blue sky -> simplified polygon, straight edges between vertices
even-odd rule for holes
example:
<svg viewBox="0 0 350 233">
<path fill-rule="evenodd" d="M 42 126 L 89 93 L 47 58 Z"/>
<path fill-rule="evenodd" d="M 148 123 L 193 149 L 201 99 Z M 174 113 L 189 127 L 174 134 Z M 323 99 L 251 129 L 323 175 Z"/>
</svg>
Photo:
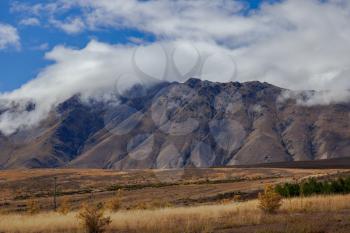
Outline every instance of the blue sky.
<svg viewBox="0 0 350 233">
<path fill-rule="evenodd" d="M 21 49 L 11 48 L 0 51 L 0 62 L 1 66 L 0 71 L 0 92 L 10 91 L 16 89 L 29 80 L 35 77 L 39 72 L 42 69 L 53 62 L 45 59 L 45 53 L 57 45 L 63 45 L 76 48 L 82 48 L 93 38 L 100 41 L 110 43 L 127 43 L 129 37 L 144 37 L 151 41 L 153 37 L 139 31 L 131 29 L 124 29 L 120 30 L 114 29 L 107 29 L 96 31 L 87 31 L 72 35 L 68 34 L 63 31 L 54 28 L 25 26 L 18 25 L 23 16 L 18 15 L 10 12 L 11 4 L 15 1 L 9 0 L 0 0 L 0 22 L 12 25 L 17 28 L 20 37 Z M 47 47 L 40 49 L 39 47 L 47 43 Z M 40 1 L 26 1 L 31 3 Z"/>
<path fill-rule="evenodd" d="M 26 13 L 10 11 L 11 5 L 15 2 L 11 0 L 0 0 L 0 23 L 8 24 L 16 28 L 20 37 L 20 48 L 9 47 L 0 51 L 0 92 L 10 91 L 16 89 L 29 80 L 34 78 L 40 71 L 52 62 L 45 58 L 45 53 L 57 45 L 63 45 L 76 48 L 82 48 L 93 38 L 99 41 L 113 44 L 120 43 L 130 43 L 128 38 L 133 37 L 137 37 L 149 41 L 155 40 L 155 38 L 151 33 L 147 34 L 136 29 L 130 28 L 116 29 L 118 28 L 105 28 L 97 30 L 85 30 L 78 33 L 70 34 L 53 27 L 43 26 L 29 26 L 21 25 L 20 21 L 29 16 Z M 249 9 L 257 9 L 261 3 L 261 0 L 248 0 Z M 30 1 L 19 1 L 22 3 L 34 4 L 42 2 L 46 3 L 50 1 L 39 1 L 34 0 Z M 80 14 L 79 10 L 75 9 L 75 11 L 68 12 L 68 14 Z"/>
</svg>

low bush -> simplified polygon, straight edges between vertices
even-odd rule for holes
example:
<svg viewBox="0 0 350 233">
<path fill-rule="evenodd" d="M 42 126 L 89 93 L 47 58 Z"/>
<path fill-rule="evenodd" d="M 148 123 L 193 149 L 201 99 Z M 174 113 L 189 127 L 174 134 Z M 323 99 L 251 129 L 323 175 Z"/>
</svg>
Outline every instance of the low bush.
<svg viewBox="0 0 350 233">
<path fill-rule="evenodd" d="M 67 215 L 70 211 L 71 209 L 69 199 L 65 197 L 64 196 L 59 204 L 59 206 L 57 210 L 58 212 L 59 213 L 63 215 Z"/>
<path fill-rule="evenodd" d="M 29 199 L 27 202 L 26 207 L 27 214 L 28 213 L 32 215 L 39 213 L 40 209 L 40 205 L 39 205 L 38 201 L 37 201 L 33 199 Z"/>
<path fill-rule="evenodd" d="M 258 196 L 259 204 L 259 208 L 265 212 L 266 213 L 270 213 L 268 214 L 274 213 L 279 209 L 281 205 L 282 197 L 277 193 L 272 185 L 266 185 L 263 193 L 259 193 L 259 198 Z"/>
<path fill-rule="evenodd" d="M 116 193 L 113 198 L 112 198 L 108 201 L 106 206 L 110 211 L 115 212 L 119 211 L 121 209 L 121 205 L 122 201 L 121 202 L 122 196 L 122 191 L 119 189 Z"/>
<path fill-rule="evenodd" d="M 111 218 L 109 217 L 105 217 L 104 214 L 104 209 L 102 205 L 86 204 L 84 204 L 81 209 L 77 216 L 81 223 L 86 233 L 101 233 L 105 232 L 107 227 L 111 224 Z"/>
</svg>

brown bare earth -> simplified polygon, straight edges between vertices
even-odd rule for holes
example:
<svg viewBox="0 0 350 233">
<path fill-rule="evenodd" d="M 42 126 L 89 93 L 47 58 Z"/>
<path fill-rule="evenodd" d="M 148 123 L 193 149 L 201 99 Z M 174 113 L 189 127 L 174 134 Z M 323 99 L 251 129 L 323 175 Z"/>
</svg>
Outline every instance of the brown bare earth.
<svg viewBox="0 0 350 233">
<path fill-rule="evenodd" d="M 43 210 L 53 209 L 54 178 L 57 177 L 57 190 L 58 202 L 64 197 L 70 200 L 75 209 L 83 202 L 89 200 L 104 201 L 113 196 L 117 190 L 121 189 L 123 193 L 123 208 L 128 209 L 133 208 L 141 204 L 158 205 L 184 206 L 216 203 L 226 199 L 232 199 L 236 194 L 245 199 L 251 199 L 256 197 L 258 192 L 267 184 L 272 184 L 289 181 L 304 179 L 311 176 L 330 176 L 350 173 L 349 169 L 299 169 L 277 168 L 213 168 L 207 169 L 163 170 L 138 170 L 122 171 L 91 169 L 49 169 L 0 171 L 0 188 L 1 192 L 0 203 L 2 210 L 20 212 L 25 210 L 28 199 L 38 200 Z"/>
</svg>

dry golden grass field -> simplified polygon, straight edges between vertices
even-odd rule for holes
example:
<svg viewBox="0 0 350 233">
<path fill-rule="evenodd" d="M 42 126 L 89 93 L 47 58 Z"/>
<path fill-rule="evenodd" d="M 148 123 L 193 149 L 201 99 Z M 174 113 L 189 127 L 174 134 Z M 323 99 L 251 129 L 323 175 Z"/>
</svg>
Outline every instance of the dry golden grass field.
<svg viewBox="0 0 350 233">
<path fill-rule="evenodd" d="M 350 232 L 350 195 L 285 199 L 279 212 L 273 215 L 266 215 L 259 210 L 256 197 L 266 184 L 274 184 L 290 181 L 298 181 L 312 177 L 336 177 L 350 174 L 350 169 L 299 169 L 277 168 L 212 168 L 208 169 L 163 170 L 140 170 L 122 171 L 83 169 L 59 169 L 19 170 L 0 171 L 0 232 L 83 232 L 76 216 L 82 203 L 107 203 L 116 196 L 116 192 L 121 189 L 119 212 L 106 212 L 112 221 L 106 232 L 142 233 L 155 232 L 185 233 L 214 232 L 259 232 L 263 233 L 292 232 L 316 233 L 329 232 Z M 65 202 L 69 207 L 69 213 L 65 215 L 53 212 L 53 195 L 55 176 L 57 183 L 57 203 L 59 208 Z M 29 214 L 28 209 L 32 208 L 31 203 L 35 203 L 35 213 Z"/>
<path fill-rule="evenodd" d="M 107 232 L 140 233 L 204 233 L 217 232 L 226 233 L 230 232 L 285 233 L 321 233 L 325 232 L 334 233 L 347 233 L 350 229 L 350 195 L 344 196 L 337 195 L 335 196 L 323 196 L 303 198 L 296 198 L 284 200 L 281 208 L 275 215 L 268 215 L 263 213 L 258 209 L 256 200 L 235 203 L 217 204 L 189 207 L 173 207 L 150 210 L 124 210 L 114 213 L 107 212 L 106 215 L 110 216 L 112 221 L 111 225 L 107 228 Z M 52 212 L 45 212 L 34 215 L 20 214 L 13 213 L 11 214 L 4 214 L 0 216 L 0 232 L 47 233 L 70 232 L 84 232 L 79 223 L 76 212 L 71 212 L 66 215 Z"/>
</svg>

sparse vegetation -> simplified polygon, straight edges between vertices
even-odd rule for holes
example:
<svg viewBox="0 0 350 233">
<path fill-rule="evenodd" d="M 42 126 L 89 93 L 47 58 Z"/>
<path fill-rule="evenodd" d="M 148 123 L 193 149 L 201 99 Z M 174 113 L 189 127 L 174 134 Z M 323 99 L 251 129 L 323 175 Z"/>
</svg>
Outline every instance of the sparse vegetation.
<svg viewBox="0 0 350 233">
<path fill-rule="evenodd" d="M 233 201 L 238 202 L 242 201 L 242 199 L 241 195 L 237 195 L 239 194 L 235 195 L 234 194 Z"/>
<path fill-rule="evenodd" d="M 116 212 L 120 210 L 121 209 L 121 205 L 122 201 L 121 202 L 122 194 L 122 190 L 118 190 L 114 196 L 114 197 L 111 198 L 107 203 L 106 207 L 112 212 Z"/>
<path fill-rule="evenodd" d="M 114 232 L 133 233 L 137 232 L 148 233 L 194 233 L 205 232 L 209 233 L 228 232 L 233 229 L 238 232 L 285 232 L 282 226 L 286 226 L 286 232 L 291 233 L 299 232 L 310 233 L 314 231 L 319 232 L 331 233 L 339 231 L 324 231 L 324 225 L 316 228 L 311 224 L 304 226 L 306 221 L 315 222 L 318 218 L 327 219 L 337 227 L 340 218 L 346 230 L 341 232 L 350 232 L 350 220 L 348 216 L 350 212 L 350 195 L 332 195 L 323 196 L 324 186 L 319 184 L 327 181 L 333 190 L 344 190 L 339 193 L 346 193 L 346 180 L 336 179 L 338 177 L 345 177 L 350 172 L 346 170 L 334 170 L 256 169 L 217 168 L 211 169 L 189 170 L 183 179 L 171 184 L 155 183 L 154 172 L 164 171 L 127 171 L 123 172 L 91 170 L 90 174 L 87 170 L 40 170 L 31 172 L 25 171 L 10 171 L 2 172 L 2 182 L 0 186 L 2 197 L 0 201 L 0 232 L 9 233 L 15 232 L 20 233 L 60 233 L 65 232 L 76 233 L 89 232 L 89 228 L 85 221 L 88 212 L 86 208 L 97 208 L 103 221 L 94 221 L 102 223 L 101 229 L 108 233 Z M 259 207 L 258 191 L 264 188 L 266 184 L 274 185 L 273 190 L 281 196 L 290 197 L 281 201 L 281 205 L 275 214 L 264 214 Z M 53 176 L 60 176 L 61 184 L 57 199 L 58 207 L 57 212 L 52 212 L 52 193 L 51 186 Z M 34 211 L 35 214 L 23 214 L 29 209 L 28 200 L 35 200 L 37 208 L 40 202 L 40 212 Z M 105 208 L 91 204 L 80 209 L 81 203 L 85 202 L 104 203 Z M 106 191 L 112 184 L 122 187 L 121 191 Z M 15 195 L 23 195 L 24 199 L 15 199 Z M 307 177 L 318 177 L 312 181 Z M 85 217 L 76 218 L 83 213 Z M 170 173 L 175 171 L 170 170 L 165 172 Z M 287 193 L 282 196 L 281 192 Z M 274 186 L 279 183 L 283 185 Z"/>
<path fill-rule="evenodd" d="M 266 213 L 270 213 L 268 214 L 274 213 L 280 208 L 281 204 L 282 197 L 277 193 L 272 185 L 266 185 L 266 186 L 263 193 L 259 193 L 259 199 L 258 197 L 259 203 L 259 208 L 265 212 Z"/>
<path fill-rule="evenodd" d="M 123 198 L 122 209 L 134 208 L 139 202 L 151 202 L 155 200 L 162 200 L 173 205 L 192 205 L 217 203 L 224 199 L 233 200 L 235 195 L 241 195 L 242 200 L 250 199 L 256 197 L 258 190 L 262 189 L 267 182 L 275 184 L 293 180 L 300 180 L 305 177 L 314 176 L 342 175 L 349 174 L 349 170 L 342 170 L 337 174 L 338 170 L 330 169 L 319 170 L 315 169 L 276 169 L 254 168 L 245 169 L 237 168 L 213 168 L 209 169 L 186 169 L 183 179 L 169 185 L 160 182 L 155 174 L 162 173 L 169 175 L 176 174 L 177 170 L 162 171 L 154 170 L 121 172 L 92 169 L 52 169 L 4 171 L 0 171 L 0 176 L 2 180 L 0 184 L 1 196 L 0 204 L 9 203 L 3 207 L 5 211 L 14 212 L 22 212 L 26 210 L 25 201 L 32 198 L 41 201 L 41 210 L 48 211 L 52 209 L 52 177 L 58 177 L 60 181 L 57 203 L 59 207 L 62 197 L 69 196 L 71 208 L 76 210 L 81 204 L 89 198 L 92 191 L 97 201 L 108 203 L 118 189 L 112 191 L 108 189 L 114 184 L 123 191 Z M 214 190 L 207 193 L 207 189 Z"/>
<path fill-rule="evenodd" d="M 105 232 L 107 227 L 111 224 L 111 218 L 109 217 L 105 217 L 105 215 L 104 210 L 102 205 L 86 204 L 84 204 L 81 209 L 77 216 L 81 223 L 86 233 L 103 233 Z"/>
<path fill-rule="evenodd" d="M 26 207 L 27 213 L 33 215 L 39 213 L 40 209 L 40 206 L 37 200 L 31 199 L 30 198 L 27 202 Z"/>
<path fill-rule="evenodd" d="M 63 197 L 60 203 L 59 202 L 59 206 L 57 210 L 58 212 L 59 213 L 63 215 L 67 215 L 70 211 L 71 207 L 70 206 L 70 202 L 68 198 L 67 197 Z"/>
<path fill-rule="evenodd" d="M 174 206 L 170 203 L 166 201 L 160 200 L 154 200 L 152 201 L 145 202 L 147 201 L 145 201 L 137 203 L 136 205 L 131 208 L 131 209 L 140 210 L 154 210 L 156 209 L 169 208 Z"/>
</svg>

